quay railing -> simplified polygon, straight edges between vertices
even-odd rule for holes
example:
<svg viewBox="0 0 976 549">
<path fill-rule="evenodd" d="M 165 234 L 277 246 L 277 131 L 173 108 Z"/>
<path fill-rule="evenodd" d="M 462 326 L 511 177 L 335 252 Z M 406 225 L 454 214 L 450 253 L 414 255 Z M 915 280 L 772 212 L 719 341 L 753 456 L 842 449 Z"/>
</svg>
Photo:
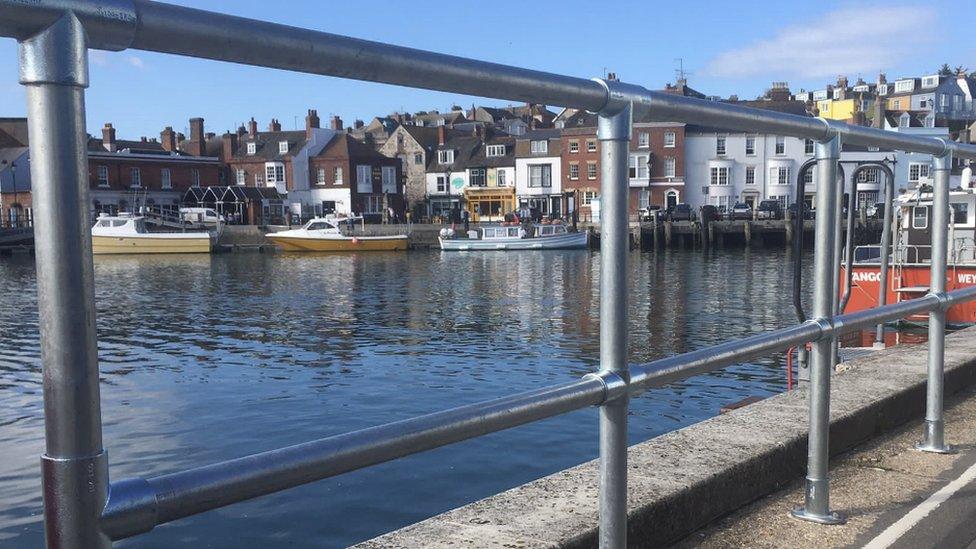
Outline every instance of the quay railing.
<svg viewBox="0 0 976 549">
<path fill-rule="evenodd" d="M 804 504 L 793 513 L 797 518 L 826 524 L 844 520 L 829 507 L 828 474 L 829 386 L 838 335 L 911 315 L 929 312 L 928 371 L 925 427 L 920 450 L 946 453 L 942 407 L 946 308 L 976 298 L 976 287 L 945 293 L 949 172 L 952 156 L 976 160 L 976 147 L 939 138 L 900 133 L 668 94 L 607 79 L 582 79 L 412 49 L 144 0 L 0 0 L 0 35 L 19 40 L 20 83 L 26 86 L 34 197 L 38 303 L 44 388 L 45 452 L 41 459 L 46 540 L 49 547 L 109 547 L 114 541 L 152 530 L 155 525 L 419 452 L 591 406 L 600 406 L 599 543 L 604 549 L 627 546 L 627 400 L 641 391 L 812 342 L 807 485 Z M 88 85 L 87 56 L 91 48 L 118 51 L 128 48 L 500 99 L 585 109 L 597 113 L 602 175 L 600 311 L 600 370 L 577 380 L 503 398 L 156 477 L 109 481 L 108 457 L 102 441 L 91 245 L 87 214 L 88 190 L 84 90 Z M 812 319 L 798 325 L 631 367 L 627 363 L 628 147 L 632 116 L 812 139 L 816 142 L 816 245 Z M 842 181 L 837 179 L 840 142 L 934 155 L 933 235 L 930 291 L 924 297 L 849 314 L 838 312 Z"/>
</svg>

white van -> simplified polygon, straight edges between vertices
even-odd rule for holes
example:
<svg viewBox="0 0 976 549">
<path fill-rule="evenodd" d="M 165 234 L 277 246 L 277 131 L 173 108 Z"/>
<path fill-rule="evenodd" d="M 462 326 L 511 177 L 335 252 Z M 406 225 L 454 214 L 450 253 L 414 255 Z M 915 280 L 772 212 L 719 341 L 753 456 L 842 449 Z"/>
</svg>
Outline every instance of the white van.
<svg viewBox="0 0 976 549">
<path fill-rule="evenodd" d="M 223 216 L 218 214 L 213 208 L 191 207 L 189 208 L 180 208 L 180 216 L 184 221 L 192 223 L 210 223 L 215 224 L 219 222 L 222 223 L 226 222 Z"/>
</svg>

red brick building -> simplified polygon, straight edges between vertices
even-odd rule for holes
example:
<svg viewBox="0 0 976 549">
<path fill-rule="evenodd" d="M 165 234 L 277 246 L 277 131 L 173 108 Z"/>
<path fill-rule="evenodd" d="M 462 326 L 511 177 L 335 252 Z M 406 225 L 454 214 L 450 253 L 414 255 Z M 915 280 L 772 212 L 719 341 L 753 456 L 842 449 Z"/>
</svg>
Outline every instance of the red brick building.
<svg viewBox="0 0 976 549">
<path fill-rule="evenodd" d="M 630 199 L 630 213 L 634 214 L 656 205 L 664 209 L 681 202 L 684 191 L 684 124 L 668 122 L 635 121 L 632 126 L 629 163 Z"/>
<path fill-rule="evenodd" d="M 599 197 L 601 185 L 600 172 L 600 145 L 597 139 L 597 115 L 583 111 L 579 111 L 562 121 L 562 170 L 563 192 L 573 192 L 580 221 L 592 221 L 595 207 L 594 202 Z"/>
</svg>

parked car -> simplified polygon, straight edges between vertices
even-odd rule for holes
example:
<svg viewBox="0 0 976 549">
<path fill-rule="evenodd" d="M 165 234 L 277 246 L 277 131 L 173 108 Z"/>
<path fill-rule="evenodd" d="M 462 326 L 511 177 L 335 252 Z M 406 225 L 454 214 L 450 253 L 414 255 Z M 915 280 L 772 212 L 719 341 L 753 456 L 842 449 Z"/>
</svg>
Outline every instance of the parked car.
<svg viewBox="0 0 976 549">
<path fill-rule="evenodd" d="M 783 216 L 782 204 L 777 200 L 762 200 L 759 205 L 756 212 L 756 219 L 769 219 L 774 220 L 781 219 Z"/>
<path fill-rule="evenodd" d="M 650 205 L 645 208 L 638 209 L 638 221 L 649 221 L 656 217 L 661 215 L 661 206 L 657 205 Z"/>
<path fill-rule="evenodd" d="M 185 221 L 193 223 L 222 223 L 226 222 L 225 217 L 217 213 L 214 209 L 199 207 L 186 207 L 180 209 L 180 216 Z"/>
<path fill-rule="evenodd" d="M 795 219 L 798 214 L 798 208 L 796 203 L 794 203 L 789 205 L 787 209 L 790 213 L 791 219 Z M 809 208 L 810 207 L 805 206 L 803 211 L 804 219 L 810 220 L 814 218 L 814 211 Z"/>
<path fill-rule="evenodd" d="M 728 216 L 730 220 L 753 220 L 753 215 L 752 208 L 747 203 L 736 203 L 729 212 Z"/>
<path fill-rule="evenodd" d="M 706 223 L 712 221 L 720 219 L 720 214 L 717 207 L 713 205 L 703 205 L 700 209 L 699 218 L 702 223 Z"/>
<path fill-rule="evenodd" d="M 668 219 L 671 221 L 690 221 L 693 219 L 692 210 L 689 204 L 683 203 L 677 204 L 668 211 Z"/>
</svg>

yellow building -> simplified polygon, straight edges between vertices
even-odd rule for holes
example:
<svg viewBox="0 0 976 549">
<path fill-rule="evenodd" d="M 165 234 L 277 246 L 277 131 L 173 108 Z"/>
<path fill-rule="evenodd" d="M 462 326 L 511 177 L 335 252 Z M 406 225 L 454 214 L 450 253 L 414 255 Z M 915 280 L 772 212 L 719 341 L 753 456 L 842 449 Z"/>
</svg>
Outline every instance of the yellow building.
<svg viewBox="0 0 976 549">
<path fill-rule="evenodd" d="M 839 100 L 831 99 L 820 100 L 816 102 L 820 118 L 844 121 L 849 121 L 854 119 L 855 113 L 859 111 L 858 101 L 852 98 Z"/>
</svg>

